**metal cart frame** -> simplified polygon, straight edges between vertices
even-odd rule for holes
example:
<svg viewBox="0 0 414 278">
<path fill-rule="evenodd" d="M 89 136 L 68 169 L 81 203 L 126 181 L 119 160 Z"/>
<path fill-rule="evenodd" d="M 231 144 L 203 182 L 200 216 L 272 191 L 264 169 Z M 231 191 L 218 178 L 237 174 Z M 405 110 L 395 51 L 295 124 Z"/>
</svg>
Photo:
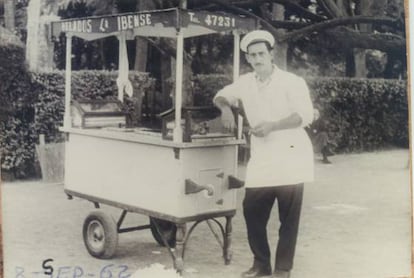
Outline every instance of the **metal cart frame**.
<svg viewBox="0 0 414 278">
<path fill-rule="evenodd" d="M 119 40 L 120 46 L 125 45 L 125 39 L 131 39 L 137 36 L 154 36 L 172 38 L 177 38 L 175 100 L 174 104 L 175 122 L 172 141 L 160 141 L 155 143 L 145 139 L 124 138 L 113 133 L 104 133 L 105 143 L 118 141 L 133 142 L 153 146 L 159 144 L 163 149 L 173 150 L 175 159 L 179 160 L 181 156 L 189 155 L 197 148 L 206 148 L 210 150 L 215 147 L 220 147 L 223 152 L 231 155 L 234 162 L 227 174 L 223 172 L 214 172 L 214 178 L 218 179 L 227 186 L 226 190 L 243 187 L 243 182 L 237 179 L 237 149 L 238 145 L 244 143 L 241 132 L 242 120 L 238 121 L 238 130 L 236 138 L 230 142 L 225 141 L 189 143 L 183 142 L 183 133 L 181 125 L 182 110 L 183 54 L 184 38 L 216 33 L 232 33 L 234 37 L 233 74 L 234 79 L 239 76 L 239 35 L 256 28 L 256 22 L 252 19 L 225 13 L 201 11 L 191 11 L 178 8 L 172 9 L 62 20 L 51 23 L 51 33 L 53 37 L 57 37 L 63 32 L 66 36 L 66 69 L 64 126 L 60 129 L 70 137 L 79 140 L 83 138 L 97 138 L 102 135 L 97 131 L 89 131 L 71 128 L 71 76 L 72 40 L 74 36 L 90 41 L 115 35 Z M 185 250 L 190 235 L 199 223 L 206 221 L 216 238 L 222 246 L 224 262 L 229 265 L 231 258 L 231 240 L 232 226 L 231 221 L 236 212 L 234 205 L 218 210 L 208 211 L 191 215 L 176 215 L 145 208 L 114 200 L 109 197 L 102 197 L 65 187 L 65 192 L 69 198 L 77 197 L 91 201 L 97 209 L 103 204 L 119 208 L 123 211 L 117 221 L 100 211 L 92 212 L 84 221 L 83 234 L 86 247 L 91 255 L 100 258 L 110 258 L 115 252 L 119 233 L 150 229 L 158 243 L 167 247 L 174 262 L 174 266 L 180 274 L 183 270 Z M 150 224 L 133 227 L 122 227 L 125 218 L 128 213 L 139 213 L 150 217 Z M 205 190 L 209 196 L 213 189 L 208 186 L 195 182 L 190 178 L 185 178 L 185 194 L 194 194 Z M 214 205 L 220 206 L 230 198 L 226 197 L 215 201 Z M 213 223 L 218 225 L 221 235 L 216 233 L 212 227 Z M 123 90 L 118 90 L 118 99 L 123 101 Z M 215 218 L 225 217 L 224 225 Z M 186 222 L 194 222 L 187 231 Z M 65 185 L 68 180 L 65 176 Z M 72 152 L 68 149 L 67 154 Z M 69 170 L 73 169 L 72 165 Z"/>
</svg>

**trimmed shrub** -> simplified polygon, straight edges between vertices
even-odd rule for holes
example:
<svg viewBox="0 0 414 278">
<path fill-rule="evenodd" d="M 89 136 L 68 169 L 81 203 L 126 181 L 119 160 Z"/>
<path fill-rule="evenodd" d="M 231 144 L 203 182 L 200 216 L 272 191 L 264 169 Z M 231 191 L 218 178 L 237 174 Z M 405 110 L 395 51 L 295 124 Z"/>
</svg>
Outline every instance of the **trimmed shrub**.
<svg viewBox="0 0 414 278">
<path fill-rule="evenodd" d="M 401 80 L 379 79 L 316 78 L 307 79 L 313 97 L 316 108 L 320 110 L 321 118 L 325 124 L 325 128 L 328 132 L 330 140 L 337 151 L 341 152 L 362 151 L 371 151 L 393 145 L 408 147 L 408 109 L 407 86 L 406 81 Z"/>
<path fill-rule="evenodd" d="M 38 96 L 38 100 L 36 104 L 35 129 L 38 134 L 45 134 L 46 142 L 58 142 L 62 139 L 62 135 L 58 130 L 59 126 L 63 126 L 64 102 L 64 71 L 44 73 L 38 73 L 34 74 L 36 80 L 41 86 Z M 72 99 L 117 99 L 117 86 L 116 84 L 117 72 L 109 71 L 78 71 L 72 73 Z M 131 81 L 135 94 L 131 97 L 125 96 L 123 108 L 128 115 L 128 125 L 135 126 L 139 124 L 141 113 L 140 108 L 143 97 L 145 93 L 154 88 L 154 79 L 150 77 L 147 73 L 131 72 L 129 77 Z"/>
<path fill-rule="evenodd" d="M 35 144 L 37 143 L 39 134 L 45 134 L 46 142 L 59 142 L 63 140 L 63 135 L 59 132 L 58 128 L 63 125 L 64 101 L 64 71 L 56 72 L 26 74 L 28 78 L 18 82 L 16 78 L 9 83 L 14 85 L 9 86 L 7 92 L 3 91 L 0 95 L 1 104 L 6 99 L 13 105 L 12 112 L 7 119 L 0 124 L 0 151 L 2 155 L 1 168 L 15 172 L 20 179 L 32 175 L 33 171 L 28 171 L 28 165 L 35 165 Z M 72 85 L 73 99 L 117 99 L 117 88 L 116 84 L 117 72 L 101 71 L 81 71 L 72 73 Z M 154 80 L 147 73 L 131 72 L 130 77 L 135 94 L 131 97 L 125 96 L 124 103 L 124 109 L 129 115 L 127 122 L 132 126 L 139 124 L 141 113 L 141 104 L 144 94 L 154 88 Z M 23 72 L 20 77 L 25 76 Z"/>
<path fill-rule="evenodd" d="M 5 114 L 9 114 L 15 111 L 21 110 L 32 106 L 34 95 L 31 89 L 31 79 L 25 64 L 25 50 L 23 46 L 17 43 L 9 44 L 0 44 L 0 110 Z M 2 41 L 0 36 L 0 42 Z"/>
<path fill-rule="evenodd" d="M 330 138 L 330 142 L 337 152 L 348 152 L 369 151 L 393 145 L 408 147 L 408 115 L 407 82 L 403 80 L 377 79 L 324 78 L 306 78 L 315 107 L 320 111 L 321 119 Z M 212 105 L 211 100 L 218 90 L 231 82 L 231 77 L 223 75 L 199 75 L 194 78 L 194 99 L 197 105 Z"/>
<path fill-rule="evenodd" d="M 26 72 L 25 61 L 25 51 L 24 46 L 17 37 L 16 37 L 8 30 L 0 26 L 0 91 L 0 104 L 8 103 L 3 101 L 13 100 L 9 89 L 12 85 L 12 83 L 17 77 L 21 76 L 21 74 Z"/>
<path fill-rule="evenodd" d="M 327 78 L 308 78 L 307 80 L 315 106 L 319 110 L 327 132 L 336 152 L 370 151 L 392 145 L 408 147 L 408 116 L 407 83 L 401 80 Z M 28 74 L 24 67 L 17 67 L 18 73 L 10 71 L 10 76 L 6 90 L 0 86 L 0 104 L 6 103 L 9 108 L 8 116 L 0 121 L 0 151 L 2 155 L 1 167 L 15 172 L 20 177 L 27 177 L 32 171 L 35 159 L 35 145 L 39 134 L 45 134 L 46 142 L 60 142 L 63 138 L 57 127 L 62 126 L 64 107 L 64 72 L 40 73 Z M 73 98 L 102 99 L 110 98 L 115 99 L 117 90 L 116 82 L 117 72 L 81 71 L 73 73 L 72 80 Z M 127 124 L 134 127 L 140 123 L 142 102 L 145 92 L 154 93 L 155 80 L 145 73 L 131 72 L 130 77 L 134 90 L 133 98 L 125 97 L 124 108 L 129 116 Z M 193 78 L 194 105 L 212 105 L 212 100 L 217 91 L 231 82 L 231 77 L 223 75 L 198 75 Z"/>
<path fill-rule="evenodd" d="M 4 170 L 10 170 L 11 177 L 25 177 L 26 173 L 34 173 L 33 163 L 29 162 L 34 160 L 34 145 L 33 141 L 35 137 L 33 130 L 34 104 L 36 96 L 32 89 L 33 85 L 31 77 L 27 70 L 25 63 L 25 49 L 21 42 L 9 34 L 7 41 L 4 35 L 8 33 L 2 29 L 0 39 L 0 138 L 0 154 L 1 158 L 0 165 Z"/>
<path fill-rule="evenodd" d="M 37 135 L 33 131 L 33 123 L 25 121 L 25 116 L 19 117 L 16 115 L 8 118 L 7 121 L 0 123 L 0 146 L 2 154 L 2 162 L 1 167 L 6 170 L 10 170 L 14 178 L 24 178 L 30 175 L 34 174 L 34 157 L 36 139 Z"/>
<path fill-rule="evenodd" d="M 207 106 L 213 105 L 212 100 L 216 93 L 222 88 L 232 82 L 232 78 L 226 75 L 218 74 L 213 74 L 209 75 L 195 75 L 193 82 L 193 88 L 194 88 L 193 92 L 194 104 L 200 106 L 209 105 Z"/>
</svg>

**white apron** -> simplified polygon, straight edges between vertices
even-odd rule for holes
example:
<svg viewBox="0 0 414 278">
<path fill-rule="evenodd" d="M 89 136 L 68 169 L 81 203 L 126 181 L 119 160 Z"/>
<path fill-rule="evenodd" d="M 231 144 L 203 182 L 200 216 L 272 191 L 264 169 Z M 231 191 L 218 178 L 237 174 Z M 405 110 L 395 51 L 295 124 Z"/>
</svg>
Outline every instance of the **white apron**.
<svg viewBox="0 0 414 278">
<path fill-rule="evenodd" d="M 313 119 L 313 109 L 308 89 L 304 80 L 290 73 L 275 68 L 270 81 L 268 85 L 259 91 L 254 73 L 250 73 L 242 76 L 232 84 L 222 89 L 216 96 L 226 97 L 230 104 L 235 105 L 239 99 L 242 102 L 251 128 L 264 121 L 278 121 L 296 112 L 302 117 L 302 126 L 297 128 L 275 131 L 264 137 L 251 136 L 251 156 L 247 166 L 245 187 L 262 187 L 294 184 L 314 181 L 314 165 L 312 144 L 303 127 L 309 124 Z"/>
</svg>

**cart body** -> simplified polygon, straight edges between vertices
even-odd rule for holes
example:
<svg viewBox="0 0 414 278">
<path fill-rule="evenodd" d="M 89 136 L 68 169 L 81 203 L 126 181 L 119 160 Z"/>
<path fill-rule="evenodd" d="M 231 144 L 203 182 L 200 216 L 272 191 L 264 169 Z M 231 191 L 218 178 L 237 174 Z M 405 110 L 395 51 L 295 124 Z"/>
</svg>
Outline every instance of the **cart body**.
<svg viewBox="0 0 414 278">
<path fill-rule="evenodd" d="M 67 194 L 83 197 L 92 201 L 109 204 L 130 210 L 140 212 L 154 217 L 175 222 L 184 222 L 194 220 L 205 214 L 218 214 L 236 209 L 236 194 L 237 190 L 229 188 L 228 176 L 236 176 L 236 167 L 235 154 L 237 150 L 237 145 L 244 141 L 231 138 L 226 138 L 197 142 L 179 143 L 163 140 L 159 134 L 141 134 L 137 131 L 128 131 L 98 130 L 71 128 L 63 130 L 70 135 L 66 145 L 65 190 Z M 186 192 L 186 181 L 191 181 L 201 186 L 209 186 L 213 189 L 209 196 L 206 189 L 193 193 Z"/>
</svg>

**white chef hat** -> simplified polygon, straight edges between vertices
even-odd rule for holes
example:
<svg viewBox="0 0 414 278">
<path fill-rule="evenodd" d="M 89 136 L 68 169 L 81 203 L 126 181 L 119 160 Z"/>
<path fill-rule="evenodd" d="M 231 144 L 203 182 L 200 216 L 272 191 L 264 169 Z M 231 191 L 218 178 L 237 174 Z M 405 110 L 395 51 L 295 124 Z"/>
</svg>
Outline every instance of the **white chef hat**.
<svg viewBox="0 0 414 278">
<path fill-rule="evenodd" d="M 261 42 L 268 42 L 273 49 L 274 43 L 275 45 L 275 40 L 273 36 L 270 32 L 263 30 L 256 30 L 248 33 L 244 36 L 240 43 L 240 47 L 243 52 L 247 52 L 247 50 L 248 46 L 254 43 Z"/>
</svg>

